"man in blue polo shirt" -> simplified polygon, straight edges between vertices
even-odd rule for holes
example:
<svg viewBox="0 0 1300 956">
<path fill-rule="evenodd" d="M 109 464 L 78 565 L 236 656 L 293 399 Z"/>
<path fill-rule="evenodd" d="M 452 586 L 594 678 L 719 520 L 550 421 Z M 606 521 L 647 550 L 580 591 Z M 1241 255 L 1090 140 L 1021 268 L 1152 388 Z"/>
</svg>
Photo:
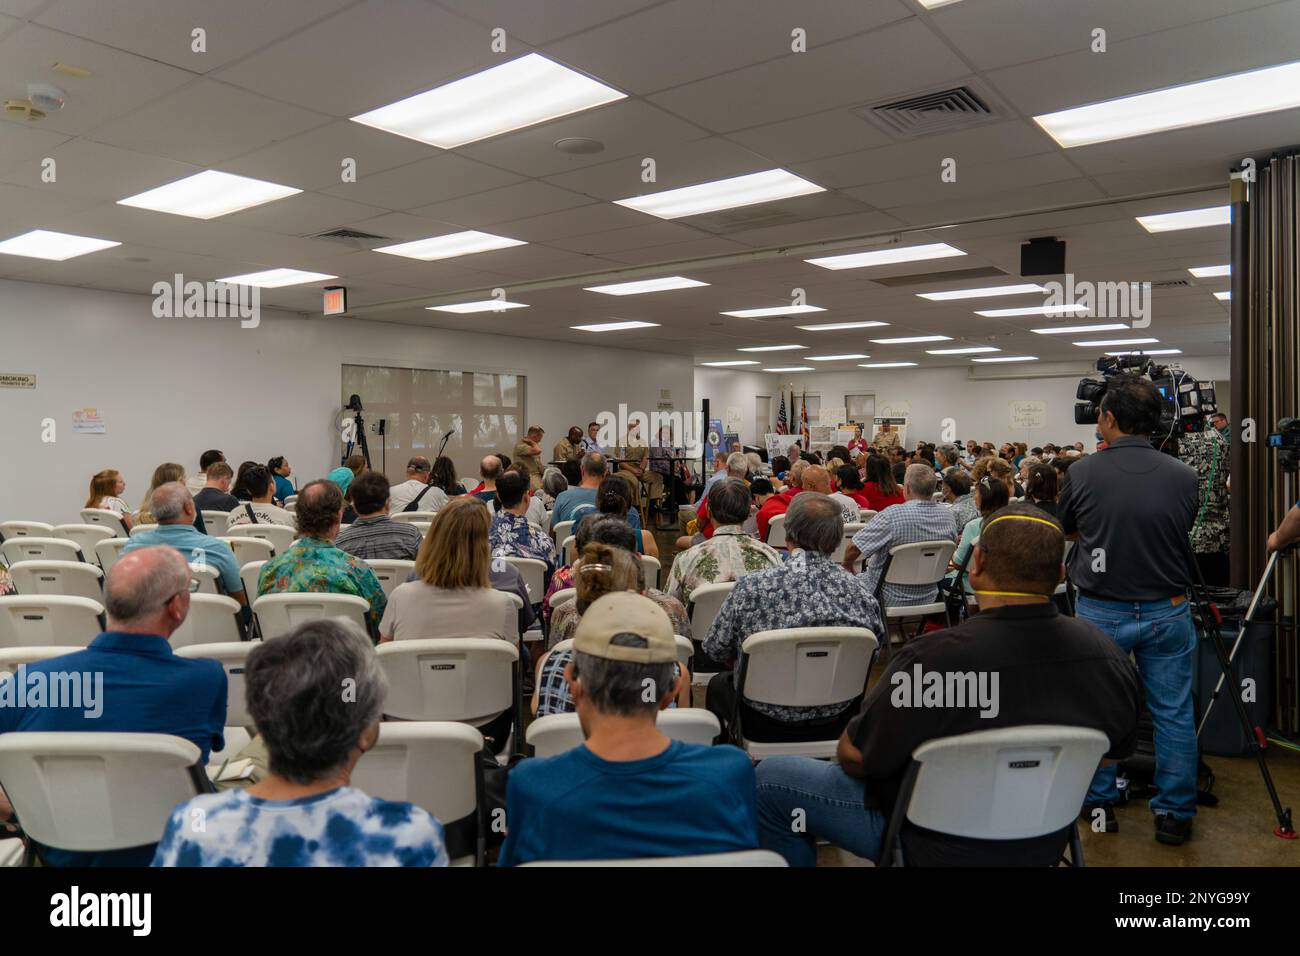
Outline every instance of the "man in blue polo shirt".
<svg viewBox="0 0 1300 956">
<path fill-rule="evenodd" d="M 158 546 L 169 546 L 181 552 L 188 563 L 208 565 L 218 572 L 220 589 L 243 605 L 248 603 L 241 578 L 239 565 L 229 544 L 212 536 L 198 532 L 193 527 L 196 511 L 194 500 L 186 486 L 179 481 L 159 485 L 150 499 L 150 508 L 158 524 L 158 528 L 132 536 L 122 550 L 123 556 L 142 548 Z"/>
<path fill-rule="evenodd" d="M 118 732 L 171 734 L 191 741 L 200 749 L 200 765 L 205 764 L 212 749 L 222 749 L 227 703 L 227 679 L 222 666 L 214 661 L 174 656 L 168 639 L 185 620 L 190 606 L 190 571 L 185 561 L 170 547 L 144 547 L 124 556 L 114 565 L 105 582 L 105 601 L 109 627 L 85 649 L 27 666 L 6 681 L 42 682 L 47 688 L 70 685 L 66 675 L 79 676 L 78 685 L 89 690 L 74 702 L 52 694 L 37 705 L 0 685 L 0 732 Z M 48 866 L 149 866 L 156 845 L 101 852 L 76 852 L 41 847 L 40 856 Z M 8 811 L 0 792 L 0 815 Z"/>
</svg>

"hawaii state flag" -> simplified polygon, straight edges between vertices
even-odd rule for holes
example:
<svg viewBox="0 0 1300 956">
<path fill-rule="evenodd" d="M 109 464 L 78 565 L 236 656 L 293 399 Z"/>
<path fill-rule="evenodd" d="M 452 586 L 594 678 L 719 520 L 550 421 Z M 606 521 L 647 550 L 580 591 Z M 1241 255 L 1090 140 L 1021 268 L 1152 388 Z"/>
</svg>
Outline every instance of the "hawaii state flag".
<svg viewBox="0 0 1300 956">
<path fill-rule="evenodd" d="M 806 401 L 806 391 L 805 389 L 802 399 L 800 417 L 800 434 L 803 440 L 803 446 L 805 450 L 809 450 L 810 439 L 810 435 L 807 406 Z"/>
<path fill-rule="evenodd" d="M 776 426 L 776 434 L 788 434 L 788 429 L 786 407 L 784 393 L 782 389 L 780 399 L 780 403 L 777 415 Z"/>
</svg>

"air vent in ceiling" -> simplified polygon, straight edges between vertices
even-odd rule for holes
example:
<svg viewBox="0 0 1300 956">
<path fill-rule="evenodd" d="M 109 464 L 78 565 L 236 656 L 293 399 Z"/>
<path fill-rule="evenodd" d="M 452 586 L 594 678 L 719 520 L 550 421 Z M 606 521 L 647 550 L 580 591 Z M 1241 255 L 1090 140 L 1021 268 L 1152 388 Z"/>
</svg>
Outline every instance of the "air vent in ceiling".
<svg viewBox="0 0 1300 956">
<path fill-rule="evenodd" d="M 390 238 L 372 234 L 349 228 L 338 228 L 306 237 L 341 243 L 356 248 L 370 249 L 378 245 L 393 242 Z"/>
<path fill-rule="evenodd" d="M 896 136 L 915 137 L 933 133 L 947 132 L 990 121 L 998 118 L 982 97 L 967 85 L 918 95 L 899 100 L 855 108 L 853 112 Z"/>
<path fill-rule="evenodd" d="M 1192 283 L 1188 280 L 1182 279 L 1170 280 L 1151 282 L 1150 284 L 1152 289 L 1162 289 L 1190 287 Z"/>
<path fill-rule="evenodd" d="M 1007 273 L 995 267 L 987 266 L 958 270 L 914 274 L 877 278 L 869 281 L 879 285 L 890 287 L 921 285 L 932 285 L 936 283 L 958 281 L 1005 276 Z"/>
</svg>

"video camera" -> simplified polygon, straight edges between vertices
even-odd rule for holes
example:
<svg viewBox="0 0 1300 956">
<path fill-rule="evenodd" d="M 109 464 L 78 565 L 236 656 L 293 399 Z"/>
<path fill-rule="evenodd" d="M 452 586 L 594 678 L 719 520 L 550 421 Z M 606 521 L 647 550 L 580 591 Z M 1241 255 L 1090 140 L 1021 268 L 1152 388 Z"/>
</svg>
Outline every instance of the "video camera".
<svg viewBox="0 0 1300 956">
<path fill-rule="evenodd" d="M 1101 379 L 1086 377 L 1079 381 L 1076 391 L 1075 422 L 1081 425 L 1096 424 L 1099 419 L 1101 402 L 1111 382 L 1118 376 L 1124 375 L 1149 380 L 1162 397 L 1161 419 L 1156 435 L 1197 432 L 1203 429 L 1206 419 L 1217 410 L 1215 391 L 1212 386 L 1204 385 L 1177 366 L 1160 366 L 1145 355 L 1104 356 L 1096 362 L 1096 368 L 1102 375 Z"/>
<path fill-rule="evenodd" d="M 1295 472 L 1300 464 L 1300 419 L 1292 418 L 1279 419 L 1277 424 L 1278 432 L 1269 434 L 1266 439 L 1267 447 L 1277 450 L 1279 464 L 1283 470 Z"/>
</svg>

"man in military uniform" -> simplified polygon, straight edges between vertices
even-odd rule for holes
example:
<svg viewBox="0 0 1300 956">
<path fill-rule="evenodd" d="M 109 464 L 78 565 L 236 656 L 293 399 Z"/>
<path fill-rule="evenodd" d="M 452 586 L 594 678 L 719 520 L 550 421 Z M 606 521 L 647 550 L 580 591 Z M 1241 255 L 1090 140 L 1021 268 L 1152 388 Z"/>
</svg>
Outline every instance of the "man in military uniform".
<svg viewBox="0 0 1300 956">
<path fill-rule="evenodd" d="M 553 461 L 558 462 L 580 460 L 584 453 L 582 445 L 583 432 L 576 424 L 568 430 L 567 436 L 554 446 L 553 455 Z"/>
<path fill-rule="evenodd" d="M 894 431 L 891 424 L 887 421 L 881 423 L 880 429 L 877 433 L 873 441 L 874 445 L 881 450 L 887 450 L 888 448 L 895 447 L 901 448 L 901 440 L 898 432 Z"/>
</svg>

